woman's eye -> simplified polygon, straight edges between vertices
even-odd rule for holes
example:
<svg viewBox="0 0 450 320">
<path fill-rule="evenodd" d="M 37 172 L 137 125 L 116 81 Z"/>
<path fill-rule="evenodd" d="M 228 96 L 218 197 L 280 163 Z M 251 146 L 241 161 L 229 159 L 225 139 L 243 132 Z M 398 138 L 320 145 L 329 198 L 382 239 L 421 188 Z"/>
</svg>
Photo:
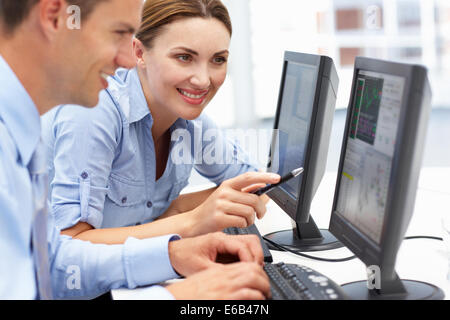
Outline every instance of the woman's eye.
<svg viewBox="0 0 450 320">
<path fill-rule="evenodd" d="M 190 61 L 191 59 L 190 55 L 178 55 L 176 58 L 181 61 L 186 62 Z"/>
<path fill-rule="evenodd" d="M 226 62 L 228 60 L 224 57 L 215 57 L 213 60 L 214 63 L 217 64 L 222 64 Z"/>
</svg>

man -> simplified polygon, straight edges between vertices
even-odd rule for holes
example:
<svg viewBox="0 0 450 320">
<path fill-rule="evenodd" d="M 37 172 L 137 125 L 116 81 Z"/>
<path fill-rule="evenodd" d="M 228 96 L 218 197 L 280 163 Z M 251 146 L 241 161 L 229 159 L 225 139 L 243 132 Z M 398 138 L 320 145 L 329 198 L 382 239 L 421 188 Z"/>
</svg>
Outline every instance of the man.
<svg viewBox="0 0 450 320">
<path fill-rule="evenodd" d="M 95 297 L 114 288 L 143 286 L 164 281 L 181 275 L 186 276 L 185 280 L 165 287 L 153 286 L 147 293 L 155 298 L 170 299 L 262 299 L 270 295 L 269 282 L 261 267 L 262 250 L 256 237 L 233 237 L 218 233 L 195 238 L 178 240 L 177 234 L 142 240 L 130 238 L 122 245 L 96 245 L 60 235 L 60 230 L 54 228 L 51 215 L 46 214 L 47 181 L 40 137 L 40 116 L 56 105 L 69 103 L 90 106 L 97 105 L 99 91 L 107 86 L 104 79 L 119 67 L 131 68 L 135 65 L 132 53 L 132 36 L 139 26 L 142 0 L 0 0 L 0 240 L 0 299 L 13 299 Z M 252 184 L 277 182 L 279 176 L 260 173 L 250 173 L 230 181 L 230 188 L 242 188 Z M 215 262 L 222 254 L 235 256 L 240 262 L 224 265 Z M 69 27 L 75 7 L 81 14 L 81 29 Z"/>
</svg>

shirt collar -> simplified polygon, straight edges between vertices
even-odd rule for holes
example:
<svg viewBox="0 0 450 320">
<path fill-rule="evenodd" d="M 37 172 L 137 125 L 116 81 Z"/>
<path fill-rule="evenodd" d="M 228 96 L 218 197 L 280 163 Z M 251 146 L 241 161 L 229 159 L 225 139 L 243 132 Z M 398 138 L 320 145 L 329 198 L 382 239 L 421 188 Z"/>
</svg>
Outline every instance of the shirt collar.
<svg viewBox="0 0 450 320">
<path fill-rule="evenodd" d="M 137 122 L 149 114 L 151 116 L 136 68 L 130 70 L 121 68 L 119 68 L 114 76 L 109 78 L 109 85 L 107 90 L 116 101 L 125 115 L 129 123 Z M 154 122 L 152 118 L 150 122 Z"/>
<path fill-rule="evenodd" d="M 140 120 L 149 114 L 150 114 L 151 121 L 153 124 L 153 119 L 145 97 L 139 77 L 136 68 L 135 69 L 130 70 L 128 79 L 129 83 L 128 89 L 129 87 L 130 101 L 132 106 L 130 114 L 130 123 L 135 122 Z"/>
<path fill-rule="evenodd" d="M 40 117 L 36 106 L 27 92 L 13 71 L 0 54 L 0 82 L 3 86 L 0 90 L 0 119 L 2 119 L 8 131 L 15 143 L 20 155 L 21 160 L 23 165 L 28 165 L 35 150 L 39 142 L 41 132 L 40 123 Z"/>
<path fill-rule="evenodd" d="M 119 68 L 114 77 L 110 78 L 108 90 L 117 101 L 127 118 L 129 123 L 138 122 L 148 115 L 149 115 L 151 126 L 153 123 L 153 118 L 147 103 L 138 74 L 137 69 L 135 68 L 130 70 Z M 174 124 L 171 128 L 172 131 L 175 128 L 187 128 L 188 121 L 180 118 Z"/>
<path fill-rule="evenodd" d="M 178 118 L 175 122 L 171 127 L 170 129 L 171 131 L 172 132 L 177 129 L 184 129 L 188 130 L 189 128 L 189 121 L 181 118 Z"/>
</svg>

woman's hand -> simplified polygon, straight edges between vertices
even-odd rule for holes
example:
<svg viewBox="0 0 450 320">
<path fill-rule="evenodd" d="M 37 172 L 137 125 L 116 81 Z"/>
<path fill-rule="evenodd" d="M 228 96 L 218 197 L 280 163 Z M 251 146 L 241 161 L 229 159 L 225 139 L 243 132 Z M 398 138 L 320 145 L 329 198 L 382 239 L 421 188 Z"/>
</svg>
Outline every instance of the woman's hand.
<svg viewBox="0 0 450 320">
<path fill-rule="evenodd" d="M 279 182 L 280 176 L 274 173 L 248 172 L 239 176 L 225 181 L 199 206 L 186 214 L 190 217 L 192 236 L 216 231 L 220 231 L 228 227 L 246 227 L 254 223 L 255 214 L 260 219 L 264 216 L 266 209 L 267 197 L 262 197 L 249 193 L 251 191 L 267 184 Z"/>
</svg>

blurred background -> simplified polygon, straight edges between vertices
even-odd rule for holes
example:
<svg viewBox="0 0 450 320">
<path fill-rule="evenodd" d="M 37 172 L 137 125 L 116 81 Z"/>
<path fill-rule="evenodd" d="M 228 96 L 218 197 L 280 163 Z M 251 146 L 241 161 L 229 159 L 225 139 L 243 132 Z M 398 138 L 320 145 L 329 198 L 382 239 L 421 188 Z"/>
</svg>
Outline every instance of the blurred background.
<svg viewBox="0 0 450 320">
<path fill-rule="evenodd" d="M 228 77 L 222 88 L 205 111 L 221 128 L 241 128 L 272 129 L 281 77 L 283 53 L 287 50 L 326 55 L 333 58 L 340 80 L 327 167 L 327 171 L 337 171 L 353 72 L 354 59 L 357 55 L 424 65 L 428 68 L 433 94 L 433 107 L 429 125 L 423 165 L 427 167 L 450 167 L 450 0 L 281 0 L 223 0 L 230 12 L 234 29 L 231 46 Z"/>
</svg>

